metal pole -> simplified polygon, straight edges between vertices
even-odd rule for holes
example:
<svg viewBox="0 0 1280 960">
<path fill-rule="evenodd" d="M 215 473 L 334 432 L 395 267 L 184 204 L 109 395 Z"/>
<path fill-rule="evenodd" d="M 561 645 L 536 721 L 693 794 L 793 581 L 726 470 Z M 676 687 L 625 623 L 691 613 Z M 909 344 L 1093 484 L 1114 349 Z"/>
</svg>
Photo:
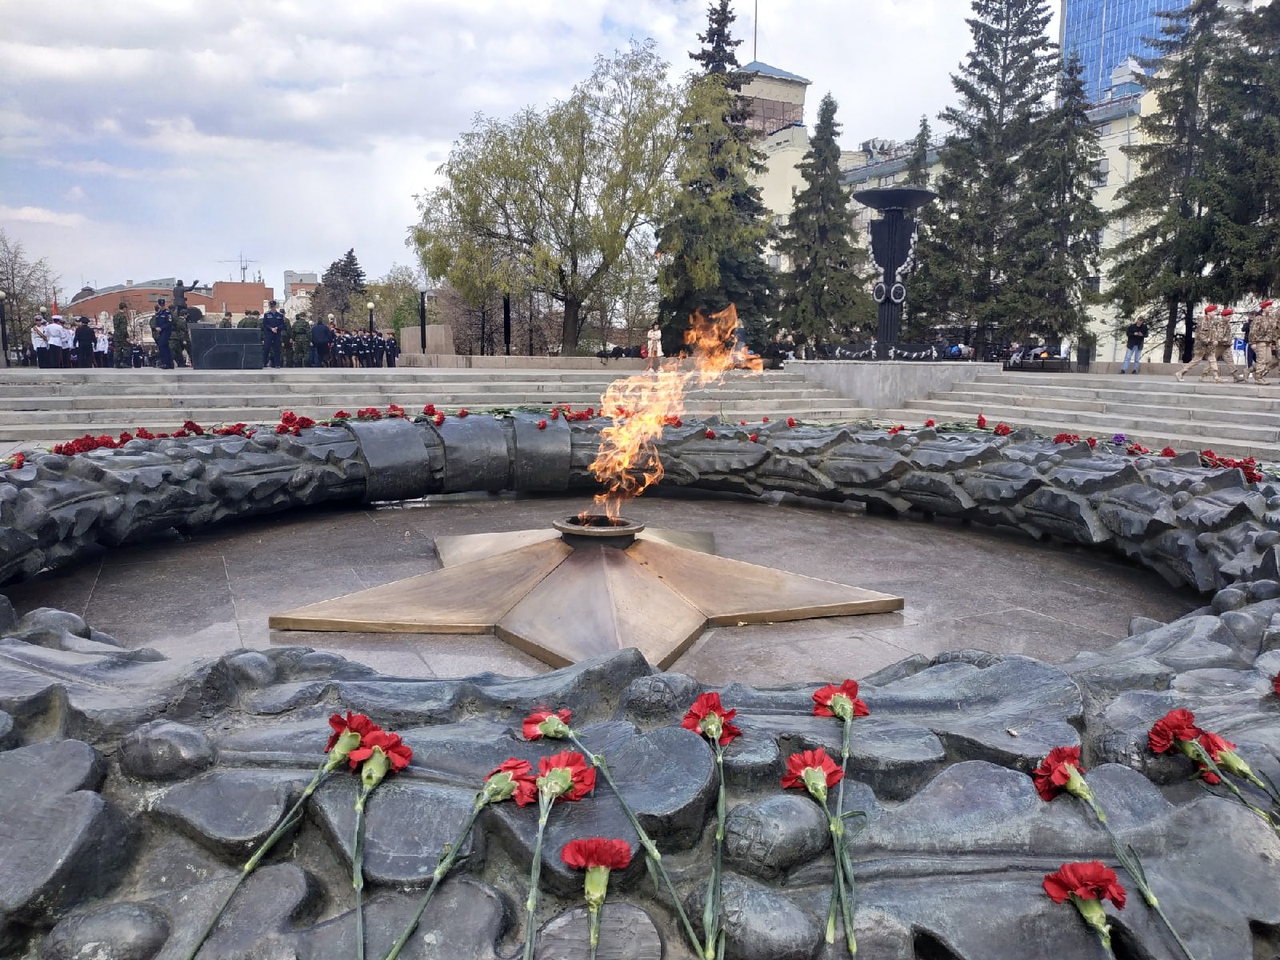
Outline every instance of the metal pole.
<svg viewBox="0 0 1280 960">
<path fill-rule="evenodd" d="M 6 296 L 4 291 L 0 290 L 0 351 L 2 351 L 4 356 L 4 363 L 7 368 L 11 365 L 10 359 L 5 304 Z"/>
<path fill-rule="evenodd" d="M 374 331 L 374 307 L 371 302 L 367 304 L 368 312 L 368 332 L 373 335 Z"/>
<path fill-rule="evenodd" d="M 421 353 L 426 355 L 426 305 L 425 301 L 426 293 L 425 289 L 420 289 L 420 296 L 419 313 L 420 325 Z"/>
</svg>

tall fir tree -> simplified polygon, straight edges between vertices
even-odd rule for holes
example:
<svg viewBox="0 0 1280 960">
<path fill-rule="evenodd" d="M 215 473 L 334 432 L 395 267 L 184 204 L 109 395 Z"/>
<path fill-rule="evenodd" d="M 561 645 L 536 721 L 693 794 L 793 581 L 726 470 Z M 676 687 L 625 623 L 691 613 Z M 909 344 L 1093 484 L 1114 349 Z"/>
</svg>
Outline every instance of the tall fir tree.
<svg viewBox="0 0 1280 960">
<path fill-rule="evenodd" d="M 352 305 L 352 296 L 358 297 L 366 291 L 366 276 L 351 248 L 322 273 L 320 286 L 313 295 L 313 312 L 317 317 L 332 313 L 340 317 L 344 325 L 348 313 L 359 308 Z"/>
<path fill-rule="evenodd" d="M 1004 331 L 1019 318 L 1016 290 L 1025 237 L 1027 196 L 1023 157 L 1033 145 L 1037 121 L 1043 116 L 1057 65 L 1045 30 L 1051 15 L 1046 0 L 972 0 L 973 16 L 967 19 L 974 45 L 951 82 L 961 100 L 939 115 L 951 128 L 941 152 L 942 170 L 934 185 L 940 199 L 925 209 L 917 257 L 915 313 L 925 312 L 937 323 L 976 326 L 979 340 L 1005 336 Z"/>
<path fill-rule="evenodd" d="M 741 41 L 732 39 L 730 30 L 735 18 L 728 0 L 714 0 L 708 8 L 708 29 L 697 36 L 703 48 L 689 55 L 704 71 L 689 83 L 687 103 L 681 117 L 682 149 L 676 171 L 678 186 L 670 212 L 658 228 L 660 313 L 666 350 L 680 350 L 691 313 L 715 313 L 734 303 L 751 345 L 760 350 L 768 337 L 768 323 L 775 304 L 776 273 L 765 260 L 765 248 L 770 235 L 770 218 L 751 177 L 764 169 L 763 156 L 754 146 L 755 135 L 748 125 L 750 105 L 740 92 L 744 80 L 734 51 Z"/>
<path fill-rule="evenodd" d="M 850 211 L 850 193 L 841 183 L 836 100 L 828 93 L 821 101 L 814 135 L 799 168 L 806 186 L 794 196 L 793 209 L 777 247 L 790 261 L 790 272 L 783 277 L 779 323 L 794 334 L 797 342 L 816 345 L 835 336 L 855 337 L 864 325 L 874 326 L 876 307 L 864 288 L 865 277 L 860 272 L 866 261 L 864 249 L 856 241 L 856 232 Z"/>
<path fill-rule="evenodd" d="M 1183 10 L 1159 14 L 1164 22 L 1153 45 L 1160 56 L 1141 62 L 1148 74 L 1142 84 L 1155 93 L 1156 109 L 1141 118 L 1142 141 L 1124 149 L 1140 172 L 1118 191 L 1119 205 L 1111 214 L 1111 223 L 1122 237 L 1108 253 L 1113 260 L 1110 296 L 1125 316 L 1151 316 L 1163 319 L 1165 331 L 1164 361 L 1171 360 L 1175 334 L 1181 318 L 1189 349 L 1196 305 L 1222 288 L 1208 273 L 1221 251 L 1223 219 L 1214 206 L 1221 193 L 1221 136 L 1207 120 L 1215 106 L 1210 100 L 1213 66 L 1222 59 L 1227 14 L 1217 0 L 1195 0 Z"/>
<path fill-rule="evenodd" d="M 1215 269 L 1224 286 L 1223 300 L 1250 294 L 1263 298 L 1280 289 L 1280 4 L 1272 3 L 1242 16 L 1238 22 L 1238 41 L 1228 43 L 1212 78 L 1210 119 L 1221 132 L 1222 151 L 1219 208 L 1231 211 L 1226 244 L 1231 255 L 1222 259 Z"/>
<path fill-rule="evenodd" d="M 1060 75 L 1055 106 L 1035 125 L 1033 143 L 1024 156 L 1026 204 L 1020 205 L 1022 242 L 1019 281 L 1010 291 L 1010 302 L 1018 312 L 1005 330 L 1010 337 L 1078 338 L 1087 329 L 1091 279 L 1100 275 L 1100 240 L 1107 218 L 1094 201 L 1094 182 L 1101 153 L 1096 129 L 1090 119 L 1079 57 L 1073 53 Z"/>
<path fill-rule="evenodd" d="M 921 115 L 920 126 L 916 135 L 911 142 L 911 152 L 908 159 L 904 183 L 908 185 L 928 188 L 930 179 L 929 168 L 929 154 L 932 131 L 926 115 Z"/>
</svg>

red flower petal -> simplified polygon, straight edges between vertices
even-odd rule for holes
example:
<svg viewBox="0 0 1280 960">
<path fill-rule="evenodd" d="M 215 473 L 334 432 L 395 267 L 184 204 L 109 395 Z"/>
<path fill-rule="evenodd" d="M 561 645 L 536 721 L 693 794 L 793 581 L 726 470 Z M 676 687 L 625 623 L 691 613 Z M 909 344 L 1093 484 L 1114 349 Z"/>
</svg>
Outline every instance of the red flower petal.
<svg viewBox="0 0 1280 960">
<path fill-rule="evenodd" d="M 539 759 L 539 776 L 545 776 L 553 770 L 562 768 L 568 770 L 571 780 L 571 786 L 568 792 L 557 798 L 557 802 L 561 800 L 574 801 L 581 799 L 594 789 L 596 777 L 596 769 L 588 764 L 581 753 L 566 751 Z"/>
<path fill-rule="evenodd" d="M 1057 872 L 1045 876 L 1043 883 L 1045 891 L 1055 903 L 1062 903 L 1072 894 L 1084 900 L 1095 900 L 1110 899 L 1119 910 L 1125 906 L 1126 891 L 1119 882 L 1116 873 L 1099 861 L 1065 863 Z"/>
<path fill-rule="evenodd" d="M 859 687 L 856 681 L 847 678 L 839 687 L 829 684 L 814 693 L 812 698 L 815 704 L 813 713 L 817 716 L 838 716 L 831 708 L 832 697 L 840 695 L 846 698 L 851 702 L 853 709 L 853 716 L 869 716 L 869 710 L 864 702 L 858 697 Z"/>
<path fill-rule="evenodd" d="M 543 738 L 544 734 L 539 726 L 550 717 L 556 717 L 568 727 L 571 720 L 571 711 L 567 709 L 562 709 L 558 711 L 552 711 L 546 708 L 541 708 L 534 711 L 523 720 L 522 733 L 526 740 L 535 740 Z"/>
<path fill-rule="evenodd" d="M 354 714 L 348 711 L 345 718 L 340 714 L 336 713 L 331 716 L 329 722 L 333 732 L 325 748 L 325 752 L 331 751 L 338 740 L 348 729 L 360 734 L 363 743 L 365 737 L 380 728 L 370 720 L 369 716 L 359 713 Z"/>
<path fill-rule="evenodd" d="M 825 775 L 827 788 L 833 786 L 843 778 L 843 772 L 826 753 L 823 748 L 811 751 L 804 751 L 790 755 L 787 761 L 787 772 L 781 780 L 783 788 L 792 788 L 807 789 L 803 779 L 805 770 L 810 768 L 819 770 Z"/>
<path fill-rule="evenodd" d="M 1195 724 L 1194 714 L 1188 710 L 1179 708 L 1170 711 L 1153 725 L 1149 732 L 1148 743 L 1151 750 L 1158 754 L 1167 752 L 1180 740 L 1190 741 L 1197 740 L 1202 732 Z"/>
<path fill-rule="evenodd" d="M 1085 772 L 1080 762 L 1080 747 L 1054 747 L 1032 774 L 1036 789 L 1042 799 L 1048 801 L 1054 799 L 1070 779 L 1071 772 L 1067 767 L 1073 767 L 1080 775 Z"/>
<path fill-rule="evenodd" d="M 626 840 L 599 838 L 576 838 L 562 848 L 561 859 L 568 865 L 577 869 L 587 869 L 593 867 L 605 867 L 609 869 L 625 869 L 630 863 L 632 854 L 630 845 Z"/>
<path fill-rule="evenodd" d="M 718 740 L 720 746 L 726 746 L 741 735 L 741 730 L 731 722 L 736 715 L 736 709 L 725 710 L 721 704 L 720 695 L 716 692 L 708 692 L 700 695 L 682 719 L 682 727 L 700 735 L 704 735 L 703 722 L 710 716 L 714 715 L 719 718 L 721 731 Z"/>
</svg>

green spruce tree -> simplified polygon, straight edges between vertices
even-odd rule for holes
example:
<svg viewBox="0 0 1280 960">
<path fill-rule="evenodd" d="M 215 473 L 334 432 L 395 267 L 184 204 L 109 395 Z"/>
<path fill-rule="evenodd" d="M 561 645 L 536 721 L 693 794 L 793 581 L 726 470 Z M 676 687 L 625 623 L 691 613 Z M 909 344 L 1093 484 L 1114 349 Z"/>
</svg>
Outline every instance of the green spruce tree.
<svg viewBox="0 0 1280 960">
<path fill-rule="evenodd" d="M 1125 149 L 1139 171 L 1117 194 L 1120 204 L 1111 215 L 1112 226 L 1124 235 L 1109 253 L 1113 260 L 1111 297 L 1125 316 L 1162 314 L 1166 332 L 1164 361 L 1169 363 L 1180 318 L 1189 343 L 1192 334 L 1196 304 L 1221 290 L 1220 283 L 1208 275 L 1220 246 L 1224 221 L 1213 202 L 1221 196 L 1221 139 L 1207 119 L 1215 107 L 1210 98 L 1214 65 L 1222 59 L 1226 14 L 1218 0 L 1194 0 L 1185 10 L 1159 14 L 1164 22 L 1154 46 L 1159 56 L 1141 63 L 1149 73 L 1142 83 L 1155 93 L 1156 109 L 1141 118 L 1142 141 Z"/>
<path fill-rule="evenodd" d="M 911 141 L 911 152 L 908 161 L 904 183 L 907 185 L 927 188 L 929 184 L 929 155 L 932 132 L 926 115 L 922 115 L 917 135 Z"/>
<path fill-rule="evenodd" d="M 337 314 L 341 319 L 339 326 L 346 326 L 348 313 L 359 314 L 364 304 L 352 302 L 353 297 L 358 298 L 366 292 L 366 276 L 351 248 L 322 273 L 320 285 L 313 295 L 313 311 L 318 315 Z"/>
<path fill-rule="evenodd" d="M 709 6 L 707 32 L 697 35 L 703 49 L 689 55 L 704 71 L 689 83 L 680 122 L 682 142 L 676 168 L 677 188 L 671 208 L 657 230 L 658 254 L 659 313 L 664 331 L 664 350 L 680 350 L 691 313 L 714 313 L 734 304 L 749 344 L 760 351 L 768 337 L 768 322 L 774 308 L 776 275 L 765 259 L 765 248 L 770 235 L 770 218 L 751 177 L 764 169 L 763 158 L 754 145 L 755 136 L 748 126 L 749 104 L 740 94 L 743 80 L 734 50 L 742 42 L 731 38 L 730 28 L 735 19 L 728 0 L 717 0 Z"/>
<path fill-rule="evenodd" d="M 799 167 L 806 186 L 794 196 L 793 211 L 778 243 L 779 252 L 789 259 L 791 271 L 783 277 L 780 324 L 791 331 L 797 342 L 816 346 L 834 336 L 855 337 L 874 327 L 876 307 L 864 288 L 865 279 L 861 271 L 867 258 L 858 242 L 849 207 L 850 193 L 841 183 L 840 149 L 836 139 L 840 128 L 835 119 L 837 103 L 829 93 L 820 102 L 818 120 L 810 146 Z"/>
<path fill-rule="evenodd" d="M 1100 237 L 1107 220 L 1094 201 L 1094 179 L 1101 152 L 1095 127 L 1087 115 L 1087 103 L 1080 59 L 1073 53 L 1060 76 L 1055 107 L 1035 125 L 1033 144 L 1024 156 L 1026 203 L 1022 205 L 1020 282 L 1011 290 L 1009 300 L 1016 312 L 1005 333 L 1020 340 L 1042 336 L 1047 339 L 1078 338 L 1087 329 L 1090 279 L 1099 275 Z"/>
<path fill-rule="evenodd" d="M 939 115 L 951 128 L 941 152 L 942 170 L 933 186 L 940 199 L 925 210 L 917 257 L 915 313 L 925 312 L 937 323 L 975 326 L 979 343 L 999 337 L 1020 317 L 1016 294 L 1025 236 L 1027 193 L 1023 158 L 1033 145 L 1037 122 L 1043 116 L 1057 65 L 1045 30 L 1051 15 L 1046 0 L 973 0 L 969 25 L 974 45 L 952 81 L 960 101 Z"/>
</svg>

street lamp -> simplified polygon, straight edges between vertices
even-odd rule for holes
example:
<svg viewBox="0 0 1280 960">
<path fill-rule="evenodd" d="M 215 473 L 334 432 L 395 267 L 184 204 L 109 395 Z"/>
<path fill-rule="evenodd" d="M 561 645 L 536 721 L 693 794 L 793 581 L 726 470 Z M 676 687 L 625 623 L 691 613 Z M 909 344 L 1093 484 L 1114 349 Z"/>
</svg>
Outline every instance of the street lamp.
<svg viewBox="0 0 1280 960">
<path fill-rule="evenodd" d="M 6 367 L 10 366 L 9 348 L 7 330 L 7 323 L 5 313 L 5 303 L 6 295 L 4 291 L 0 289 L 0 351 L 2 351 L 4 356 L 4 363 Z"/>
<path fill-rule="evenodd" d="M 419 309 L 421 348 L 421 353 L 425 355 L 426 351 L 426 301 L 427 285 L 424 283 L 419 285 L 418 291 L 420 296 Z"/>
<path fill-rule="evenodd" d="M 368 312 L 369 319 L 368 322 L 368 332 L 373 335 L 374 331 L 374 313 L 375 305 L 372 301 L 368 301 L 366 305 Z"/>
</svg>

